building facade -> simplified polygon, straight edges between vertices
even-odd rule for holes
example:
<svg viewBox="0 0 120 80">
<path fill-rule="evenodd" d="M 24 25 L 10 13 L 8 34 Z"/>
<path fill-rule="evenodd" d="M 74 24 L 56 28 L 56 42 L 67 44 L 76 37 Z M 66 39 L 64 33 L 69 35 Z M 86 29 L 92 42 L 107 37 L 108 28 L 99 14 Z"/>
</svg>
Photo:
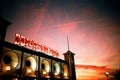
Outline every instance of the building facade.
<svg viewBox="0 0 120 80">
<path fill-rule="evenodd" d="M 68 51 L 64 54 L 65 60 L 45 54 L 43 53 L 45 52 L 40 52 L 29 49 L 23 46 L 19 46 L 15 44 L 10 43 L 5 41 L 5 37 L 7 28 L 11 23 L 1 18 L 0 19 L 0 80 L 76 80 L 75 66 L 74 59 L 74 53 Z"/>
</svg>

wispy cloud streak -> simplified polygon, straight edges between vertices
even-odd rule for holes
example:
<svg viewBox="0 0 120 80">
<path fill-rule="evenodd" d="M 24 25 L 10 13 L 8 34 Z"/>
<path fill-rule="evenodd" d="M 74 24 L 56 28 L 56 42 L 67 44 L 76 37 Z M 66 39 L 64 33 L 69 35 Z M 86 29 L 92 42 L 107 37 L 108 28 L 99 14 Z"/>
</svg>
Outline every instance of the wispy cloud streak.
<svg viewBox="0 0 120 80">
<path fill-rule="evenodd" d="M 90 69 L 98 71 L 106 71 L 111 70 L 105 66 L 100 66 L 88 65 L 75 65 L 75 68 L 78 69 L 82 68 L 86 69 Z"/>
</svg>

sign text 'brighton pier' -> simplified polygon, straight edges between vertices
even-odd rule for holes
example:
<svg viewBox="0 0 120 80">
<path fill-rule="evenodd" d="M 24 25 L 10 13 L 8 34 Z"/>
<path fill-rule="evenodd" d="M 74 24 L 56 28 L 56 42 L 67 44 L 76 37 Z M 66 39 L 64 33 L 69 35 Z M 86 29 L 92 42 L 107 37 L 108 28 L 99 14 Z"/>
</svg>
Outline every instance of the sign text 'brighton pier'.
<svg viewBox="0 0 120 80">
<path fill-rule="evenodd" d="M 31 49 L 36 51 L 45 53 L 49 55 L 51 55 L 55 57 L 59 57 L 59 53 L 55 50 L 48 47 L 33 40 L 31 40 L 19 34 L 15 34 L 15 38 L 14 43 L 20 46 L 23 46 L 27 48 L 31 48 Z"/>
</svg>

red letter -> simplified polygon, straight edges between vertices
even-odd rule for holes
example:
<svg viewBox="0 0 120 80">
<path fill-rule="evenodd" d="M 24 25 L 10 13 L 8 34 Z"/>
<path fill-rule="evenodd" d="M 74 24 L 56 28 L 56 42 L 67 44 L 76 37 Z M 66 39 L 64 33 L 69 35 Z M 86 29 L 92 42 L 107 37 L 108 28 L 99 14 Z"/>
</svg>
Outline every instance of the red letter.
<svg viewBox="0 0 120 80">
<path fill-rule="evenodd" d="M 15 44 L 20 45 L 20 43 L 21 39 L 19 34 L 15 34 L 15 38 L 14 42 Z"/>
</svg>

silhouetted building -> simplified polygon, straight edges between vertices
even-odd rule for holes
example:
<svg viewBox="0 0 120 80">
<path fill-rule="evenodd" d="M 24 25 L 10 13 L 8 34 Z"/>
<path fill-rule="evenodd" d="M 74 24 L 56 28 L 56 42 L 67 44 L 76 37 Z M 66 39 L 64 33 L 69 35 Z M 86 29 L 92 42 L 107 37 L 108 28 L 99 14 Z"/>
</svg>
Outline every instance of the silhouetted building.
<svg viewBox="0 0 120 80">
<path fill-rule="evenodd" d="M 6 34 L 7 28 L 11 23 L 7 21 L 0 17 L 0 53 L 2 53 L 2 47 L 5 40 L 5 36 Z"/>
<path fill-rule="evenodd" d="M 68 65 L 69 72 L 70 80 L 76 80 L 76 76 L 75 67 L 74 56 L 75 54 L 68 50 L 65 54 L 64 52 L 64 57 L 67 62 L 68 60 L 69 66 Z"/>
<path fill-rule="evenodd" d="M 15 44 L 10 43 L 5 41 L 5 37 L 7 28 L 11 23 L 1 18 L 0 19 L 0 80 L 76 80 L 75 68 L 74 59 L 74 54 L 72 52 L 68 51 L 64 54 L 65 58 L 65 60 L 59 59 L 61 58 L 54 57 L 50 55 L 46 54 L 43 52 L 41 52 L 26 48 L 27 47 L 17 45 Z M 24 43 L 28 39 L 25 39 L 22 35 L 21 37 L 21 41 L 23 46 L 23 41 Z M 17 41 L 19 41 L 19 39 L 20 38 L 16 38 Z M 44 51 L 46 49 L 45 45 L 44 47 Z M 38 46 L 38 45 L 34 43 L 34 45 Z M 17 36 L 19 37 L 19 35 Z"/>
</svg>

